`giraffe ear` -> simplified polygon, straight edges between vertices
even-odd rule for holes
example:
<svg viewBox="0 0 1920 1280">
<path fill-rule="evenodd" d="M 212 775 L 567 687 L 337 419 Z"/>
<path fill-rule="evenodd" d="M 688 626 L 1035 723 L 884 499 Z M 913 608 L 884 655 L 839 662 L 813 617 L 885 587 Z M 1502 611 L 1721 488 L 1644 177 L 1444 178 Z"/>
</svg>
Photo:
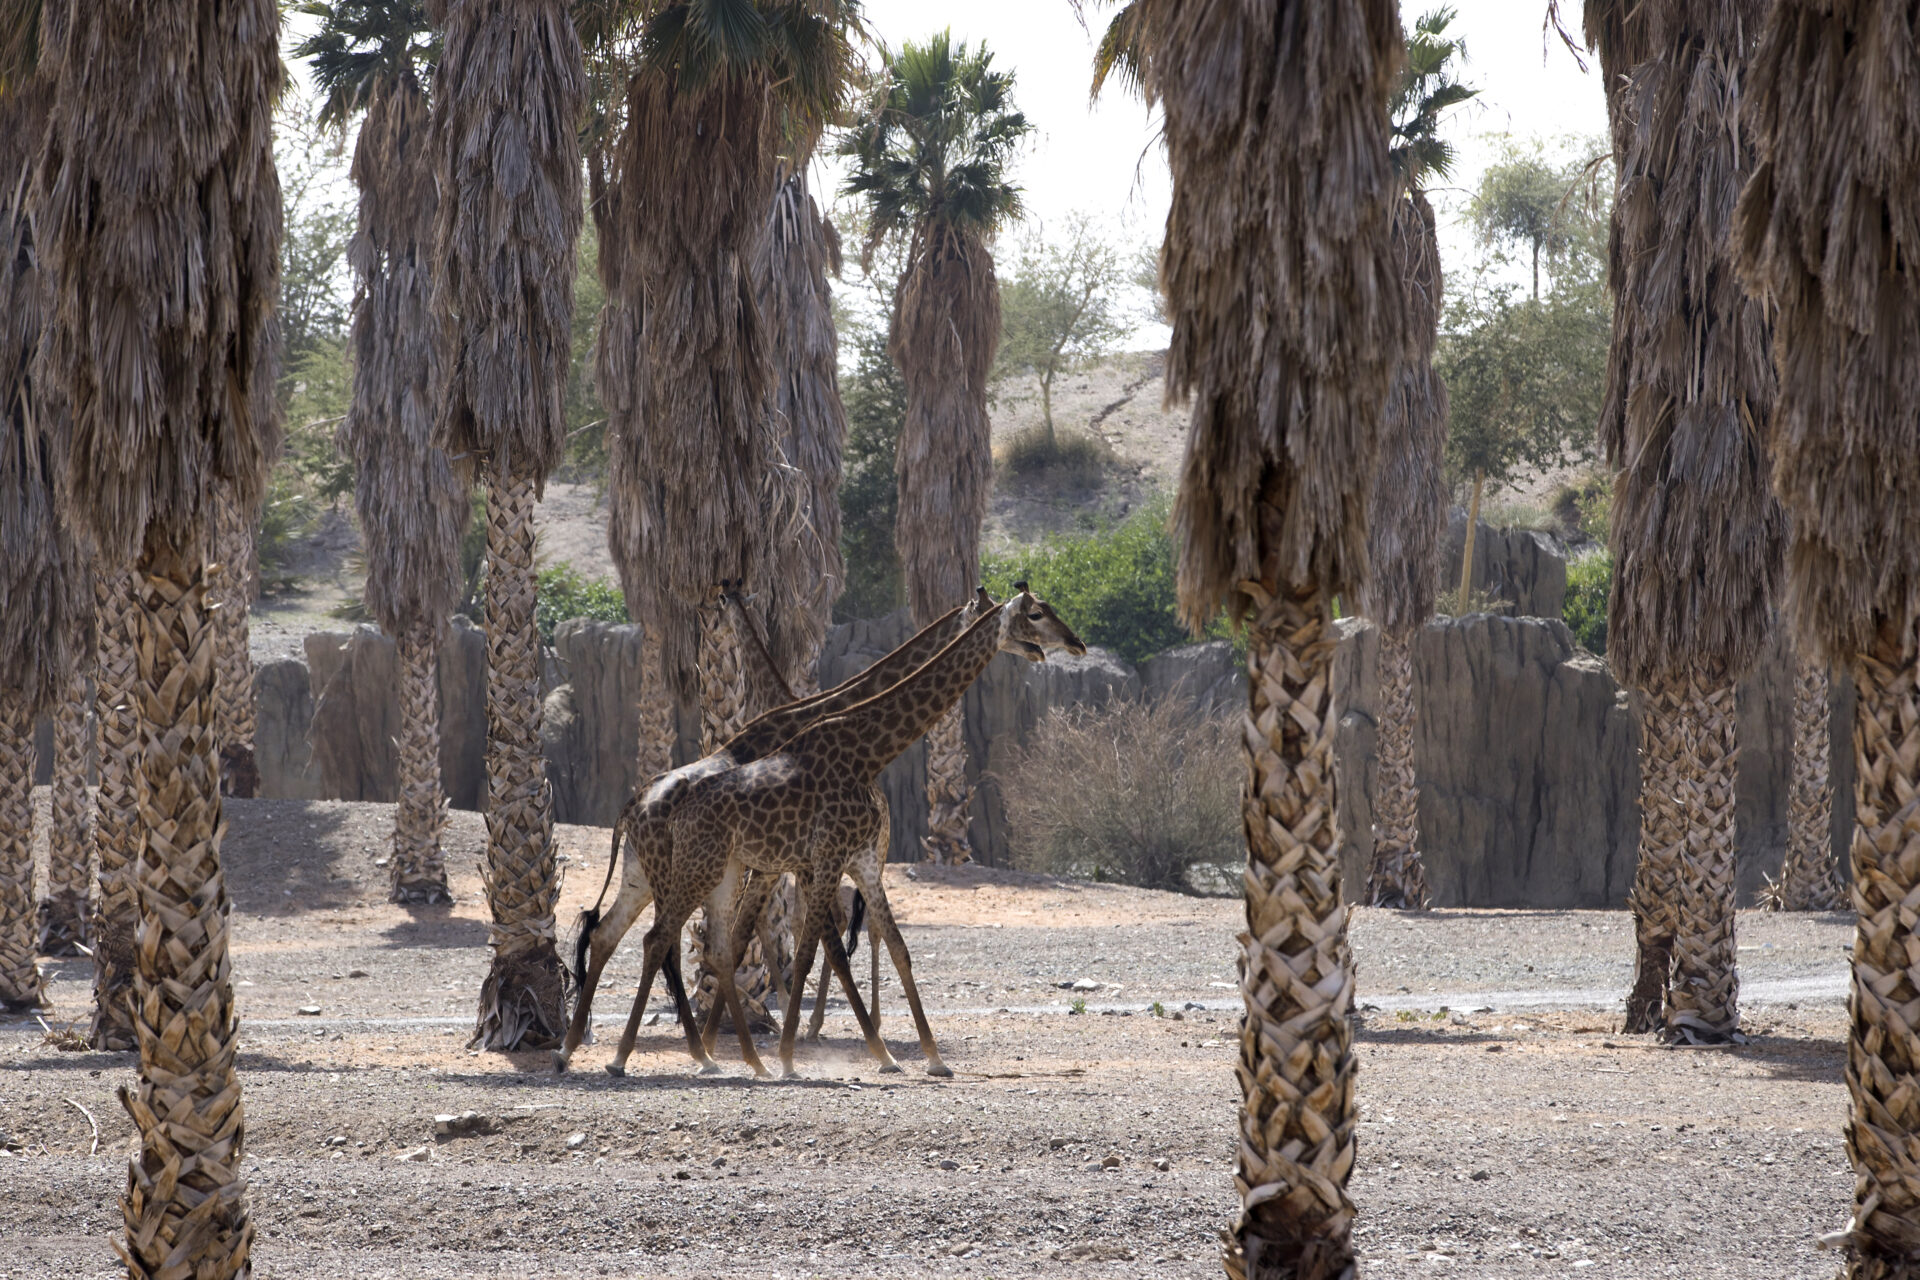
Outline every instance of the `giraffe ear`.
<svg viewBox="0 0 1920 1280">
<path fill-rule="evenodd" d="M 1025 594 L 1029 593 L 1029 585 L 1027 581 L 1022 580 L 1014 583 L 1014 589 L 1021 594 Z"/>
</svg>

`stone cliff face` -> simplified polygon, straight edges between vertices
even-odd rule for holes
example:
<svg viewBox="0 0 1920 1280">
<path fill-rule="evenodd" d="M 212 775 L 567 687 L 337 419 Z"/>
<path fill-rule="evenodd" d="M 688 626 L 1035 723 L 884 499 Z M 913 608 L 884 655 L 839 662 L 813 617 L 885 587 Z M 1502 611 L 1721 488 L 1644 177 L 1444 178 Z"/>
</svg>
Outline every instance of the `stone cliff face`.
<svg viewBox="0 0 1920 1280">
<path fill-rule="evenodd" d="M 1478 615 L 1429 623 L 1414 646 L 1421 837 L 1437 906 L 1620 907 L 1632 881 L 1638 827 L 1637 729 L 1633 707 L 1600 660 L 1578 648 L 1559 619 Z M 308 661 L 261 664 L 258 755 L 265 795 L 388 800 L 393 795 L 394 647 L 370 628 L 309 638 Z M 1243 668 L 1226 641 L 1184 646 L 1135 668 L 1102 651 L 1032 664 L 1002 654 L 967 694 L 965 731 L 976 795 L 970 832 L 977 860 L 1005 865 L 1012 848 L 1000 787 L 1010 751 L 1052 710 L 1129 698 L 1188 697 L 1216 714 L 1239 714 L 1245 699 Z M 557 821 L 609 825 L 632 791 L 641 645 L 637 628 L 575 620 L 557 631 L 543 733 Z M 1739 888 L 1744 903 L 1778 867 L 1784 847 L 1791 676 L 1789 656 L 1777 641 L 1740 691 Z M 1376 636 L 1370 625 L 1348 620 L 1335 661 L 1340 822 L 1349 892 L 1364 885 L 1371 852 Z M 442 654 L 443 771 L 455 807 L 477 808 L 484 799 L 484 641 L 477 629 L 457 623 Z M 833 628 L 822 653 L 818 678 L 829 688 L 873 663 L 912 633 L 905 614 Z M 925 830 L 924 749 L 916 745 L 881 776 L 893 815 L 889 850 L 895 859 L 918 859 Z M 1844 851 L 1851 832 L 1851 689 L 1836 681 L 1834 724 L 1835 846 Z M 681 707 L 676 760 L 691 759 L 699 721 L 694 707 Z"/>
</svg>

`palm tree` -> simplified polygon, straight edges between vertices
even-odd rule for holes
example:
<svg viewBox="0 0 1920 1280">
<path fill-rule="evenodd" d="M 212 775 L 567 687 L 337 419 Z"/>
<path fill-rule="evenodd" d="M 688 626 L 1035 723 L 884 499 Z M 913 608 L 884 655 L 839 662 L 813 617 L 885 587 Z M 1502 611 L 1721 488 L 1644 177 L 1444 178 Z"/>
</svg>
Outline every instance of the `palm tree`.
<svg viewBox="0 0 1920 1280">
<path fill-rule="evenodd" d="M 1000 298 L 990 246 L 992 235 L 1020 213 L 1019 192 L 1005 172 L 1031 125 L 1012 105 L 1013 74 L 995 71 L 987 47 L 970 48 L 943 31 L 918 44 L 908 41 L 887 69 L 882 93 L 856 120 L 841 147 L 852 163 L 845 191 L 867 202 L 869 218 L 863 261 L 887 241 L 906 243 L 905 265 L 896 285 L 888 351 L 905 378 L 908 406 L 896 458 L 899 500 L 896 534 L 910 606 L 922 626 L 967 597 L 979 580 L 979 535 L 990 493 L 991 455 L 986 385 L 1000 337 Z M 969 802 L 962 710 L 956 707 L 928 737 L 929 853 L 936 861 L 966 861 Z"/>
<path fill-rule="evenodd" d="M 1851 1102 L 1846 1144 L 1855 1172 L 1856 1214 L 1845 1233 L 1851 1277 L 1876 1279 L 1911 1274 L 1920 1221 L 1910 1154 L 1920 1130 L 1920 1068 L 1912 1054 L 1920 986 L 1911 962 L 1917 938 L 1910 904 L 1920 887 L 1915 800 L 1920 784 L 1920 468 L 1913 438 L 1920 411 L 1920 121 L 1908 88 L 1920 73 L 1909 5 L 1885 0 L 1837 6 L 1813 0 L 1780 0 L 1768 10 L 1749 68 L 1743 123 L 1758 156 L 1734 217 L 1736 252 L 1745 277 L 1774 307 L 1774 353 L 1780 383 L 1772 433 L 1776 484 L 1791 526 L 1786 595 L 1802 649 L 1851 673 L 1858 691 L 1854 738 L 1857 822 L 1852 846 L 1853 900 L 1857 910 L 1847 1078 Z"/>
<path fill-rule="evenodd" d="M 0 730 L 0 1009 L 17 1010 L 41 1004 L 43 988 L 35 965 L 36 923 L 32 834 L 35 717 L 56 703 L 78 655 L 72 588 L 80 557 L 58 510 L 56 463 L 65 432 L 57 396 L 37 377 L 34 365 L 47 320 L 46 287 L 25 178 L 46 122 L 51 93 L 44 77 L 36 74 L 37 50 L 23 56 L 10 49 L 0 67 L 0 548 Z"/>
<path fill-rule="evenodd" d="M 121 562 L 96 556 L 91 567 L 96 624 L 96 658 L 93 670 L 99 780 L 93 845 L 97 859 L 97 895 L 89 931 L 94 959 L 94 1007 L 88 1042 L 94 1049 L 124 1051 L 137 1048 L 132 1006 L 136 933 L 141 919 L 132 870 L 140 857 L 143 839 L 140 821 L 143 781 L 140 765 L 141 726 L 136 688 L 139 677 L 135 628 L 136 603 L 131 572 Z"/>
<path fill-rule="evenodd" d="M 1390 222 L 1397 186 L 1389 156 L 1389 100 L 1402 47 L 1396 7 L 1382 0 L 1315 0 L 1269 0 L 1255 7 L 1216 0 L 1141 0 L 1148 90 L 1161 100 L 1174 189 L 1160 271 L 1173 330 L 1167 365 L 1168 392 L 1191 401 L 1193 415 L 1174 518 L 1182 614 L 1196 627 L 1220 612 L 1250 623 L 1245 947 L 1242 976 L 1246 1002 L 1238 1070 L 1243 1096 L 1236 1182 L 1244 1203 L 1225 1259 L 1231 1276 L 1339 1275 L 1351 1266 L 1353 1205 L 1345 1187 L 1354 1159 L 1353 967 L 1341 900 L 1331 748 L 1332 600 L 1365 580 L 1368 508 L 1383 406 L 1406 341 L 1400 265 L 1392 252 Z"/>
<path fill-rule="evenodd" d="M 1738 1032 L 1734 935 L 1735 685 L 1756 661 L 1771 626 L 1784 527 L 1770 484 L 1766 442 L 1775 386 L 1764 305 L 1745 296 L 1735 275 L 1728 238 L 1733 203 L 1753 159 L 1738 127 L 1742 72 L 1763 4 L 1699 2 L 1652 10 L 1644 20 L 1642 61 L 1625 72 L 1614 136 L 1626 138 L 1613 231 L 1615 329 L 1600 436 L 1615 474 L 1610 542 L 1614 563 L 1607 655 L 1617 677 L 1637 693 L 1642 712 L 1642 822 L 1640 864 L 1632 893 L 1640 961 L 1627 1013 L 1627 1028 L 1701 1041 L 1720 1041 Z"/>
<path fill-rule="evenodd" d="M 85 555 L 75 555 L 66 589 L 76 624 L 71 663 L 63 677 L 61 693 L 50 709 L 53 733 L 47 891 L 38 908 L 39 949 L 42 954 L 58 956 L 78 955 L 89 942 L 94 824 L 92 799 L 87 784 L 86 763 L 92 719 L 89 677 L 95 652 L 92 573 Z"/>
<path fill-rule="evenodd" d="M 1427 180 L 1449 175 L 1454 150 L 1438 131 L 1443 114 L 1477 93 L 1456 80 L 1452 63 L 1464 52 L 1460 39 L 1446 35 L 1454 11 L 1440 7 L 1421 17 L 1406 43 L 1406 62 L 1394 87 L 1390 160 L 1406 195 L 1393 206 L 1392 239 L 1406 294 L 1406 344 L 1387 400 L 1381 435 L 1381 469 L 1368 518 L 1370 577 L 1358 596 L 1361 612 L 1378 624 L 1381 703 L 1377 719 L 1375 847 L 1365 898 L 1376 906 L 1426 907 L 1429 891 L 1418 847 L 1418 794 L 1413 761 L 1414 723 L 1412 641 L 1435 608 L 1440 537 L 1445 527 L 1448 498 L 1443 469 L 1448 404 L 1446 387 L 1431 363 L 1440 320 L 1442 287 L 1435 217 L 1424 191 Z"/>
<path fill-rule="evenodd" d="M 1832 835 L 1831 737 L 1830 676 L 1825 664 L 1797 651 L 1792 719 L 1792 774 L 1788 804 L 1788 845 L 1778 881 L 1769 881 L 1760 895 L 1761 906 L 1769 910 L 1804 911 L 1838 911 L 1848 906 L 1849 895 L 1835 851 Z"/>
<path fill-rule="evenodd" d="M 459 547 L 470 504 L 443 451 L 432 445 L 434 348 L 430 319 L 430 260 L 435 203 L 429 147 L 429 107 L 423 79 L 435 57 L 422 0 L 344 0 L 301 7 L 323 25 L 295 53 L 312 61 L 323 123 L 342 128 L 356 112 L 364 111 L 350 174 L 360 189 L 358 232 L 348 254 L 356 275 L 353 400 L 340 430 L 340 448 L 355 461 L 357 507 L 369 554 L 364 598 L 369 614 L 395 639 L 400 667 L 399 795 L 390 868 L 390 900 L 410 904 L 451 902 L 440 842 L 446 807 L 440 779 L 437 660 L 444 624 L 459 594 Z"/>
<path fill-rule="evenodd" d="M 582 214 L 580 141 L 586 89 L 580 47 L 567 6 L 560 0 L 429 0 L 429 16 L 443 35 L 433 86 L 432 152 L 439 198 L 435 213 L 433 311 L 440 325 L 434 442 L 487 489 L 488 790 L 486 875 L 494 958 L 480 998 L 474 1041 L 490 1048 L 542 1047 L 564 1033 L 566 971 L 556 952 L 554 914 L 559 882 L 551 842 L 551 805 L 541 746 L 538 634 L 534 624 L 534 502 L 564 448 L 563 399 L 570 357 L 572 291 Z"/>
<path fill-rule="evenodd" d="M 237 1032 L 229 960 L 229 911 L 219 855 L 224 826 L 219 785 L 207 549 L 212 506 L 223 483 L 245 508 L 257 503 L 280 431 L 274 399 L 281 199 L 271 151 L 272 108 L 281 86 L 277 8 L 267 0 L 238 0 L 212 9 L 180 0 L 155 0 L 139 6 L 71 5 L 50 48 L 56 95 L 35 193 L 54 302 L 50 364 L 73 411 L 62 480 L 73 520 L 108 562 L 133 566 L 143 839 L 131 871 L 141 906 L 131 1006 L 141 1053 L 139 1086 L 121 1095 L 140 1135 L 122 1202 L 127 1237 L 115 1245 L 132 1275 L 232 1276 L 246 1273 L 253 1232 L 245 1201 L 243 1108 L 235 1068 Z"/>
<path fill-rule="evenodd" d="M 221 764 L 221 784 L 226 795 L 253 799 L 259 783 L 253 748 L 257 722 L 249 623 L 250 605 L 255 591 L 254 528 L 259 516 L 258 504 L 249 506 L 226 485 L 217 490 L 211 519 L 208 582 L 212 594 L 216 677 L 216 732 Z"/>
</svg>

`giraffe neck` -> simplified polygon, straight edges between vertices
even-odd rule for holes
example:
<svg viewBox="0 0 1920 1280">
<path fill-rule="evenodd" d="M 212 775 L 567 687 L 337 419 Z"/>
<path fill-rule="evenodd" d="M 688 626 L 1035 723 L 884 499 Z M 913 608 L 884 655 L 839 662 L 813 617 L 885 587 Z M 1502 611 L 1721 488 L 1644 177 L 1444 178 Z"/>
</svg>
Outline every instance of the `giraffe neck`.
<svg viewBox="0 0 1920 1280">
<path fill-rule="evenodd" d="M 838 714 L 892 686 L 929 661 L 962 632 L 968 618 L 958 606 L 901 645 L 895 651 L 830 691 L 777 708 L 752 721 L 722 748 L 735 765 L 749 763 L 771 753 L 810 726 L 827 717 Z"/>
<path fill-rule="evenodd" d="M 748 682 L 763 710 L 795 702 L 796 695 L 772 654 L 758 621 L 738 596 L 729 594 L 724 601 L 731 614 L 735 630 L 741 637 L 741 647 L 747 670 Z"/>
<path fill-rule="evenodd" d="M 889 689 L 814 727 L 792 745 L 802 753 L 824 749 L 833 752 L 836 765 L 870 780 L 927 733 L 958 702 L 999 651 L 1011 616 L 998 604 L 981 615 L 966 631 L 927 663 Z"/>
</svg>

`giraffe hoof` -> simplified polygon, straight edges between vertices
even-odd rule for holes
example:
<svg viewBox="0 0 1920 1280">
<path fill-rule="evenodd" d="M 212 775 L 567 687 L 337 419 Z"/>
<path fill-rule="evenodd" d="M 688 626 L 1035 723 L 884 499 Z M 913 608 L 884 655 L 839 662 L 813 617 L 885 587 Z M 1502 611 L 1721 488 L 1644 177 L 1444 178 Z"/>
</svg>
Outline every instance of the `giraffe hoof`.
<svg viewBox="0 0 1920 1280">
<path fill-rule="evenodd" d="M 781 1075 L 782 1080 L 796 1080 L 800 1078 L 799 1074 L 792 1064 L 783 1064 Z"/>
<path fill-rule="evenodd" d="M 951 1068 L 947 1067 L 943 1062 L 933 1061 L 928 1063 L 926 1070 L 927 1075 L 940 1078 L 952 1078 L 954 1073 Z"/>
<path fill-rule="evenodd" d="M 622 1078 L 627 1074 L 624 1065 L 615 1063 L 607 1063 L 604 1069 L 608 1075 L 617 1078 Z"/>
<path fill-rule="evenodd" d="M 716 1061 L 708 1060 L 698 1066 L 696 1074 L 700 1076 L 712 1076 L 722 1074 L 722 1069 Z"/>
<path fill-rule="evenodd" d="M 888 1060 L 883 1062 L 879 1065 L 878 1070 L 881 1074 L 890 1074 L 903 1073 L 903 1068 L 895 1061 Z"/>
<path fill-rule="evenodd" d="M 565 1074 L 568 1069 L 568 1058 L 564 1051 L 554 1051 L 552 1056 L 554 1072 L 557 1075 Z"/>
</svg>

